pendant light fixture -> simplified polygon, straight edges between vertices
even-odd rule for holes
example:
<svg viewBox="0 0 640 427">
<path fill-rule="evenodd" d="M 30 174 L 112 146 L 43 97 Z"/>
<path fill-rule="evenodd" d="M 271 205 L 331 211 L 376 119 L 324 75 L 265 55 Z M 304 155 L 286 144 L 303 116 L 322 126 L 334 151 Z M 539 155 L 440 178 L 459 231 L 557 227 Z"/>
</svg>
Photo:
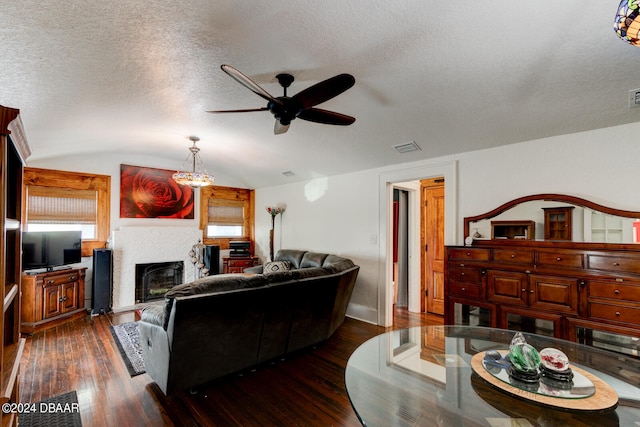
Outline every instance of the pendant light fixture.
<svg viewBox="0 0 640 427">
<path fill-rule="evenodd" d="M 214 176 L 208 174 L 199 155 L 200 150 L 196 145 L 197 141 L 201 140 L 196 136 L 191 136 L 187 138 L 192 141 L 193 145 L 189 149 L 190 153 L 183 164 L 183 171 L 180 170 L 173 174 L 172 178 L 179 184 L 188 186 L 195 188 L 212 185 L 214 182 Z M 191 167 L 190 172 L 188 168 L 189 163 Z"/>
<path fill-rule="evenodd" d="M 632 45 L 640 47 L 640 0 L 622 0 L 619 5 L 614 23 L 614 29 L 619 37 L 624 41 Z"/>
</svg>

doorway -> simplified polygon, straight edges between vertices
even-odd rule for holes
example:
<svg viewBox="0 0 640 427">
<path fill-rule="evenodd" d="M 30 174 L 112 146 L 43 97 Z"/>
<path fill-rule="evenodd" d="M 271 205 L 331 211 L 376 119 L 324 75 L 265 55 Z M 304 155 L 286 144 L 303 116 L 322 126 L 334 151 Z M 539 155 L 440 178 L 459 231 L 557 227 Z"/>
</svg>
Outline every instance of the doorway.
<svg viewBox="0 0 640 427">
<path fill-rule="evenodd" d="M 443 282 L 444 226 L 444 178 L 438 177 L 393 184 L 391 246 L 392 278 L 393 288 L 392 303 L 393 307 L 406 308 L 411 312 L 444 314 Z"/>
<path fill-rule="evenodd" d="M 378 300 L 377 311 L 377 324 L 386 327 L 392 326 L 394 313 L 393 260 L 393 189 L 399 186 L 404 187 L 406 183 L 410 183 L 409 198 L 409 224 L 410 230 L 418 230 L 417 234 L 413 232 L 409 233 L 408 267 L 409 289 L 409 311 L 420 312 L 420 301 L 422 297 L 420 293 L 419 278 L 421 274 L 420 267 L 420 240 L 414 236 L 419 236 L 419 208 L 412 208 L 414 203 L 418 206 L 420 197 L 419 180 L 434 177 L 444 177 L 446 183 L 445 187 L 444 216 L 444 245 L 456 245 L 457 227 L 457 184 L 458 164 L 456 160 L 433 163 L 414 164 L 405 168 L 382 172 L 379 176 L 379 211 L 380 215 L 379 228 L 380 243 L 379 262 Z"/>
</svg>

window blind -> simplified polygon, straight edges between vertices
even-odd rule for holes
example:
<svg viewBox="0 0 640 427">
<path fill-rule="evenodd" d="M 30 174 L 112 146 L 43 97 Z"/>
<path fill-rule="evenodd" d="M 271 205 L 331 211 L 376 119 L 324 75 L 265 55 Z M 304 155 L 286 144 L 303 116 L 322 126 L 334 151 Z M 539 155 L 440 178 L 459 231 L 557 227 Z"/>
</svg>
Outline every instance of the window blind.
<svg viewBox="0 0 640 427">
<path fill-rule="evenodd" d="M 50 224 L 97 224 L 97 191 L 93 190 L 83 190 L 49 187 L 27 186 L 27 223 Z"/>
<path fill-rule="evenodd" d="M 230 200 L 209 199 L 208 210 L 208 225 L 237 225 L 242 226 L 244 223 L 244 209 L 245 201 Z"/>
</svg>

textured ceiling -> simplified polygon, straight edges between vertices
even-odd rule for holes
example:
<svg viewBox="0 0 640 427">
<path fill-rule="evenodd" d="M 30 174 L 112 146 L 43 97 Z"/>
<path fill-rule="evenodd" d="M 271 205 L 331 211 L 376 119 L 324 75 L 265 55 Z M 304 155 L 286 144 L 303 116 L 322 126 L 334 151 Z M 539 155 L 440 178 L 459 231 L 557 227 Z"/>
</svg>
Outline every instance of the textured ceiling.
<svg viewBox="0 0 640 427">
<path fill-rule="evenodd" d="M 234 178 L 252 188 L 376 167 L 639 121 L 640 108 L 628 108 L 628 91 L 639 87 L 640 50 L 618 40 L 612 28 L 618 1 L 540 0 L 531 3 L 506 0 L 455 2 L 436 0 L 361 1 L 327 0 L 233 1 L 229 0 L 135 1 L 40 0 L 4 2 L 0 8 L 0 104 L 20 109 L 35 160 L 75 153 L 152 153 L 178 163 L 185 157 L 189 134 L 200 136 L 203 160 L 211 173 Z M 352 126 L 328 126 L 295 119 L 286 135 L 273 135 L 273 116 L 268 112 L 217 115 L 207 114 L 205 110 L 265 107 L 267 103 L 221 71 L 220 64 L 231 64 L 277 97 L 282 94 L 274 75 L 289 71 L 297 78 L 289 90 L 289 96 L 315 83 L 343 72 L 356 76 L 356 86 L 319 107 L 357 117 Z M 400 155 L 391 146 L 414 140 L 423 150 Z M 289 179 L 281 173 L 290 170 L 297 174 Z"/>
</svg>

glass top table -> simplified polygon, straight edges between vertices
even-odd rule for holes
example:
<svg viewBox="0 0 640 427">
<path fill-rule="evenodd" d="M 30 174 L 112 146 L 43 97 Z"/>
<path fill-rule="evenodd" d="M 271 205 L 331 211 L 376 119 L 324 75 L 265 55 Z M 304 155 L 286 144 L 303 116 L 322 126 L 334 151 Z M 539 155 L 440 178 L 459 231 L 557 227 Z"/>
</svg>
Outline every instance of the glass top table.
<svg viewBox="0 0 640 427">
<path fill-rule="evenodd" d="M 506 351 L 516 331 L 468 326 L 423 326 L 387 332 L 370 339 L 357 348 L 348 361 L 345 374 L 347 392 L 355 412 L 364 426 L 488 426 L 492 427 L 511 426 L 640 426 L 640 360 L 608 351 L 545 336 L 523 333 L 526 341 L 538 350 L 549 347 L 561 350 L 568 356 L 571 366 L 604 382 L 608 390 L 617 394 L 617 405 L 602 410 L 564 409 L 561 402 L 545 403 L 530 399 L 532 393 L 513 394 L 485 380 L 478 372 L 478 358 L 488 350 Z"/>
</svg>

